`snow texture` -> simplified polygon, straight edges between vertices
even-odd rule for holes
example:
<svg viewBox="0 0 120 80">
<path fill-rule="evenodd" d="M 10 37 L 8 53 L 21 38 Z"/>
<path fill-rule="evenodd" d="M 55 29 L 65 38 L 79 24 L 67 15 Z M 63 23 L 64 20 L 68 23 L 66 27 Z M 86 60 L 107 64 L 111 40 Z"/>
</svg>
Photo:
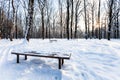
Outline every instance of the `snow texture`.
<svg viewBox="0 0 120 80">
<path fill-rule="evenodd" d="M 4 40 L 0 40 L 0 80 L 120 80 L 120 44 L 120 40 L 113 40 L 109 41 L 105 40 L 94 40 L 96 39 L 90 40 L 80 39 L 68 40 L 62 39 L 57 39 L 57 41 L 50 42 L 50 40 L 46 39 L 47 40 L 35 39 L 31 39 L 29 43 L 22 39 L 17 40 L 13 40 L 13 42 L 8 41 L 10 40 L 2 39 Z M 24 56 L 20 56 L 20 62 L 18 65 L 16 62 L 16 55 L 10 53 L 13 51 L 19 52 L 34 51 L 40 53 L 59 53 L 60 56 L 62 52 L 63 53 L 72 53 L 71 55 L 71 59 L 69 60 L 65 60 L 65 62 L 60 71 L 58 68 L 58 60 L 56 59 L 33 57 L 28 57 L 27 61 L 24 60 Z"/>
</svg>

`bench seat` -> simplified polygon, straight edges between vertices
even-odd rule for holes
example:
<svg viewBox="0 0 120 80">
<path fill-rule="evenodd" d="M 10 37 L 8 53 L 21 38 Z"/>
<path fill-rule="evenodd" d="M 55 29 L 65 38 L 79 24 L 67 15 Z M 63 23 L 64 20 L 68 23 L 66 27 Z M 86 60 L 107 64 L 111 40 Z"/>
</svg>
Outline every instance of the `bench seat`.
<svg viewBox="0 0 120 80">
<path fill-rule="evenodd" d="M 17 63 L 19 63 L 19 57 L 20 55 L 24 55 L 25 56 L 25 60 L 27 60 L 27 56 L 41 57 L 48 58 L 53 58 L 58 59 L 58 68 L 61 69 L 61 67 L 64 63 L 64 59 L 65 59 L 69 60 L 71 56 L 71 54 L 67 54 L 55 53 L 55 52 L 50 54 L 44 53 L 30 52 L 26 52 L 22 53 L 18 52 L 14 52 L 10 53 L 13 54 L 17 55 Z"/>
</svg>

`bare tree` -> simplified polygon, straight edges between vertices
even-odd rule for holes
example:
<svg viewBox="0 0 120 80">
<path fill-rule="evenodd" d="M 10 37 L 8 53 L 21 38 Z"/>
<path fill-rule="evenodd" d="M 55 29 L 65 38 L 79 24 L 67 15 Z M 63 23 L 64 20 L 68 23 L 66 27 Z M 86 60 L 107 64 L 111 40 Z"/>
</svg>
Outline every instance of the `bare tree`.
<svg viewBox="0 0 120 80">
<path fill-rule="evenodd" d="M 8 36 L 10 32 L 10 29 L 8 27 L 9 20 L 10 12 L 10 0 L 9 1 L 8 7 L 8 11 L 7 18 L 8 16 L 7 23 L 7 27 L 5 27 L 9 29 L 4 31 L 6 31 L 5 36 L 8 40 Z"/>
<path fill-rule="evenodd" d="M 70 6 L 70 0 L 67 0 L 67 9 L 66 22 L 66 31 L 68 41 L 69 39 L 69 21 L 70 17 L 69 12 L 70 14 L 69 10 Z"/>
<path fill-rule="evenodd" d="M 117 13 L 117 26 L 116 24 L 117 28 L 117 38 L 119 38 L 119 18 L 120 8 Z"/>
<path fill-rule="evenodd" d="M 70 26 L 72 27 L 70 27 L 71 33 L 71 40 L 73 36 L 73 29 L 72 31 L 73 27 L 72 28 L 73 24 L 73 20 L 74 10 L 74 4 L 73 0 L 71 0 L 71 6 L 72 4 L 71 13 L 71 22 Z"/>
<path fill-rule="evenodd" d="M 92 5 L 91 3 L 91 8 L 92 16 L 91 14 L 92 18 L 92 37 L 95 37 L 94 32 L 94 19 L 95 7 L 95 1 L 93 0 Z"/>
<path fill-rule="evenodd" d="M 88 10 L 87 13 L 87 24 L 88 30 L 87 28 L 88 32 L 87 30 L 88 34 L 88 38 L 90 38 L 91 34 L 90 36 L 90 14 Z"/>
<path fill-rule="evenodd" d="M 39 8 L 41 12 L 42 25 L 42 37 L 44 40 L 45 36 L 45 29 L 44 25 L 45 21 L 44 22 L 45 9 L 46 0 L 38 0 L 39 6 Z"/>
<path fill-rule="evenodd" d="M 16 16 L 15 24 L 16 22 L 15 29 L 16 35 L 15 33 L 16 40 L 18 37 L 18 29 L 17 24 L 18 20 L 17 22 L 18 15 L 18 11 L 19 5 L 17 5 L 16 8 L 16 14 L 15 18 Z M 19 1 L 18 2 L 19 4 Z"/>
<path fill-rule="evenodd" d="M 112 14 L 113 12 L 113 8 L 114 0 L 109 0 L 108 4 L 109 10 L 109 14 L 108 19 L 109 17 L 108 30 L 108 40 L 110 40 L 111 34 L 112 21 L 113 15 Z"/>
<path fill-rule="evenodd" d="M 60 28 L 61 26 L 60 32 L 60 36 L 62 39 L 63 35 L 63 20 L 61 19 L 63 19 L 62 15 L 63 17 L 62 13 L 63 15 L 63 6 L 62 8 L 63 4 L 62 6 L 62 0 L 59 0 L 59 9 L 60 21 Z"/>
<path fill-rule="evenodd" d="M 87 22 L 86 9 L 86 0 L 84 0 L 84 9 L 85 19 L 84 17 L 85 21 L 85 38 L 87 39 L 88 38 L 87 29 Z"/>
<path fill-rule="evenodd" d="M 26 32 L 25 37 L 29 42 L 30 34 L 30 30 L 33 26 L 33 18 L 34 6 L 34 0 L 29 0 L 28 8 L 28 12 L 27 23 L 27 29 Z"/>
<path fill-rule="evenodd" d="M 113 7 L 113 23 L 114 27 L 113 28 L 114 34 L 114 38 L 119 38 L 119 17 L 120 7 L 119 6 L 120 2 L 119 2 L 116 0 L 115 1 Z"/>
<path fill-rule="evenodd" d="M 51 6 L 50 2 L 47 1 L 46 10 L 47 8 L 47 15 L 46 28 L 46 39 L 48 36 L 49 40 L 51 38 L 50 33 L 51 35 L 51 28 L 50 23 L 50 19 L 52 11 L 52 7 L 51 9 L 50 4 Z"/>
<path fill-rule="evenodd" d="M 4 6 L 4 2 L 2 0 L 0 4 L 1 5 L 0 8 L 0 39 L 4 33 L 3 26 L 3 25 L 5 21 L 4 14 L 4 9 L 3 11 Z"/>
<path fill-rule="evenodd" d="M 98 11 L 98 18 L 97 22 L 98 20 L 97 24 L 98 22 L 99 34 L 99 39 L 101 39 L 101 34 L 100 21 L 100 10 L 101 4 L 101 0 L 99 0 L 99 4 Z"/>
<path fill-rule="evenodd" d="M 15 12 L 14 0 L 12 0 L 12 4 L 13 12 L 13 26 L 10 32 L 10 41 L 12 41 L 14 31 L 16 23 L 15 22 L 16 15 L 15 14 L 16 10 Z"/>
<path fill-rule="evenodd" d="M 74 38 L 77 38 L 77 32 L 78 22 L 78 18 L 81 12 L 80 7 L 81 1 L 79 0 L 77 0 L 75 7 L 75 29 Z"/>
</svg>

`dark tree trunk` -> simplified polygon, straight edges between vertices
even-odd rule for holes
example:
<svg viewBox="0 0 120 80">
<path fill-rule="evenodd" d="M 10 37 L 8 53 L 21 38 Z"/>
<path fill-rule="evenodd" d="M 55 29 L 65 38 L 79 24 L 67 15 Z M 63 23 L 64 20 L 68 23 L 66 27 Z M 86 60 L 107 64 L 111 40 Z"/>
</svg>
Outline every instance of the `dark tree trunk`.
<svg viewBox="0 0 120 80">
<path fill-rule="evenodd" d="M 92 12 L 92 36 L 94 39 L 94 12 Z"/>
<path fill-rule="evenodd" d="M 15 27 L 16 31 L 15 29 L 16 33 L 16 40 L 18 38 L 18 34 L 17 23 L 17 9 L 16 12 L 16 23 Z"/>
<path fill-rule="evenodd" d="M 28 27 L 27 25 L 28 30 L 27 28 L 28 32 L 27 30 L 27 36 L 26 37 L 29 42 L 30 35 L 30 31 L 33 26 L 33 19 L 34 7 L 34 0 L 29 0 L 28 9 L 28 20 L 27 18 L 28 22 L 27 20 L 28 24 L 27 23 Z"/>
<path fill-rule="evenodd" d="M 77 8 L 78 4 L 77 6 L 78 2 L 77 1 L 75 11 L 75 29 L 74 38 L 77 38 L 77 27 L 78 17 L 78 13 L 77 15 L 78 11 Z"/>
<path fill-rule="evenodd" d="M 87 23 L 86 10 L 86 0 L 84 0 L 84 8 L 85 20 L 85 38 L 87 39 L 88 38 L 87 29 Z"/>
<path fill-rule="evenodd" d="M 46 38 L 48 38 L 48 27 L 46 25 Z"/>
<path fill-rule="evenodd" d="M 49 27 L 49 40 L 51 37 L 51 33 L 50 24 Z"/>
<path fill-rule="evenodd" d="M 42 38 L 43 40 L 45 36 L 44 35 L 44 9 L 43 7 L 41 12 L 42 16 L 41 14 L 42 20 Z"/>
<path fill-rule="evenodd" d="M 114 1 L 115 0 L 111 0 L 109 3 L 109 16 L 107 17 L 109 17 L 108 30 L 108 39 L 109 41 L 111 36 L 111 32 L 112 20 L 112 11 L 113 13 L 112 9 Z"/>
<path fill-rule="evenodd" d="M 73 29 L 72 31 L 73 21 L 73 16 L 74 14 L 73 7 L 74 9 L 73 0 L 71 0 L 72 7 L 71 12 L 71 26 L 70 24 L 71 28 L 71 40 L 73 36 Z"/>
<path fill-rule="evenodd" d="M 117 17 L 117 26 L 116 24 L 117 28 L 117 38 L 119 38 L 119 12 L 118 10 Z"/>
<path fill-rule="evenodd" d="M 88 18 L 87 23 L 88 21 L 88 38 L 90 38 L 90 28 L 89 24 L 90 26 L 89 19 L 89 11 L 88 14 Z"/>
<path fill-rule="evenodd" d="M 66 30 L 67 34 L 66 32 L 68 41 L 69 39 L 69 4 L 70 6 L 69 0 L 67 0 L 67 15 L 66 19 L 67 17 L 66 21 L 67 19 L 66 24 L 67 22 L 66 27 L 67 25 Z"/>
<path fill-rule="evenodd" d="M 101 34 L 100 21 L 100 12 L 101 0 L 99 0 L 99 4 L 98 15 L 98 22 L 99 34 L 99 39 L 101 39 Z"/>
<path fill-rule="evenodd" d="M 14 0 L 12 0 L 12 4 L 13 12 L 13 25 L 10 31 L 10 41 L 13 41 L 13 30 L 15 27 L 15 9 L 14 4 Z"/>
</svg>

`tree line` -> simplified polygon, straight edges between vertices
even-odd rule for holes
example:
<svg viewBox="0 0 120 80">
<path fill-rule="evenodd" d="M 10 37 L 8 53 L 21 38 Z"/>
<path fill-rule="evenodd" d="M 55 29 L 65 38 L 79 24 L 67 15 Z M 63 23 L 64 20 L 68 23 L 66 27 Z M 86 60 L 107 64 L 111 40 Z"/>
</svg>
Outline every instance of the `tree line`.
<svg viewBox="0 0 120 80">
<path fill-rule="evenodd" d="M 98 0 L 99 1 L 93 0 L 57 0 L 53 2 L 53 0 L 1 0 L 0 5 L 0 37 L 9 39 L 8 38 L 12 41 L 13 38 L 24 38 L 28 40 L 28 42 L 30 38 L 40 38 L 44 39 L 49 38 L 61 38 L 74 39 L 79 38 L 92 39 L 96 38 L 101 39 L 106 39 L 110 40 L 112 38 L 120 38 L 119 28 L 120 24 L 120 1 L 118 0 L 107 0 L 103 2 L 104 1 Z"/>
</svg>

